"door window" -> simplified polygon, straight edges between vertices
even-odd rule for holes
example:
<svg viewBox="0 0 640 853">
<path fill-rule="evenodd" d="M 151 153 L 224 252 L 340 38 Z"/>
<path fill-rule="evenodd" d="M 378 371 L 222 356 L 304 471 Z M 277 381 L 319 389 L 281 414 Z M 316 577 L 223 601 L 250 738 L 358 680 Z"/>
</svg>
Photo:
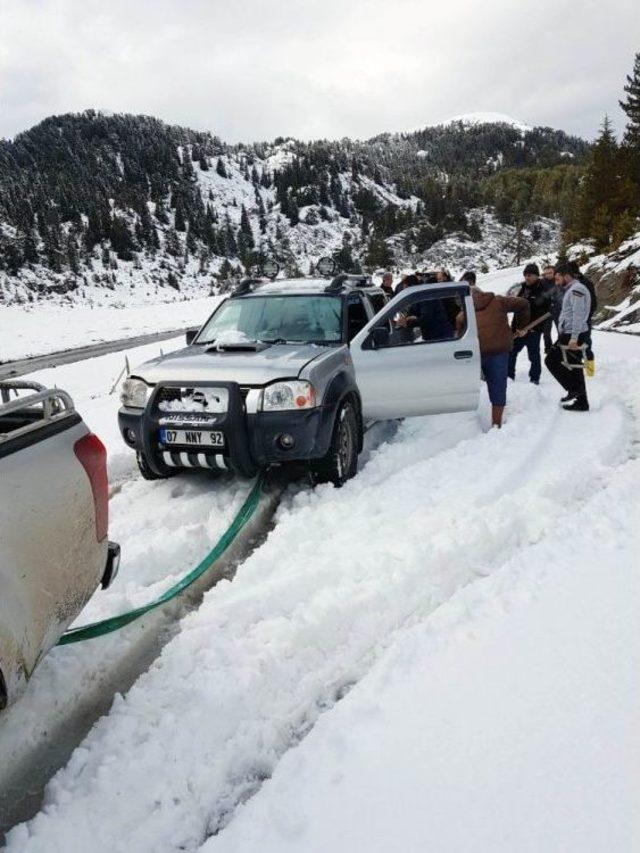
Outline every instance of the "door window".
<svg viewBox="0 0 640 853">
<path fill-rule="evenodd" d="M 378 349 L 383 348 L 454 340 L 463 336 L 466 330 L 466 316 L 464 302 L 458 295 L 432 296 L 423 292 L 414 296 L 409 295 L 391 314 L 387 313 L 373 329 L 371 345 Z"/>
<path fill-rule="evenodd" d="M 369 296 L 369 298 L 372 308 L 374 314 L 376 314 L 382 310 L 386 305 L 388 300 L 386 296 L 382 293 L 379 294 L 375 293 Z"/>
<path fill-rule="evenodd" d="M 369 320 L 365 307 L 360 296 L 350 297 L 347 306 L 347 338 L 350 342 L 356 334 L 366 325 Z"/>
</svg>

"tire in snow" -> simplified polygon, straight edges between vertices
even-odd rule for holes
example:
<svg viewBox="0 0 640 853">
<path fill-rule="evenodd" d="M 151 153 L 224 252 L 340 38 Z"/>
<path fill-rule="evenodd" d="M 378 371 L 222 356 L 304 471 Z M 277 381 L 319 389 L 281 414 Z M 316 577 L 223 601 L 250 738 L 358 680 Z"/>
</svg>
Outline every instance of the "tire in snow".
<svg viewBox="0 0 640 853">
<path fill-rule="evenodd" d="M 352 402 L 348 400 L 343 402 L 338 412 L 329 449 L 325 456 L 311 463 L 311 470 L 315 482 L 319 483 L 330 482 L 339 488 L 349 479 L 356 475 L 358 464 L 359 431 L 358 418 L 355 408 Z"/>
</svg>

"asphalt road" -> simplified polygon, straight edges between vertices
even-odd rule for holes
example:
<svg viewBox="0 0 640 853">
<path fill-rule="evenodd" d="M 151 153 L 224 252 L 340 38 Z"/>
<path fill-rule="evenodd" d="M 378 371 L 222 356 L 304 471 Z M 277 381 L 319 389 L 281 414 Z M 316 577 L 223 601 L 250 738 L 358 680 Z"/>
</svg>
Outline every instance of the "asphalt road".
<svg viewBox="0 0 640 853">
<path fill-rule="evenodd" d="M 171 339 L 185 334 L 187 329 L 183 328 L 158 333 L 154 333 L 119 339 L 32 357 L 0 363 L 0 380 L 15 378 L 39 370 L 89 359 L 95 357 L 159 341 Z"/>
</svg>

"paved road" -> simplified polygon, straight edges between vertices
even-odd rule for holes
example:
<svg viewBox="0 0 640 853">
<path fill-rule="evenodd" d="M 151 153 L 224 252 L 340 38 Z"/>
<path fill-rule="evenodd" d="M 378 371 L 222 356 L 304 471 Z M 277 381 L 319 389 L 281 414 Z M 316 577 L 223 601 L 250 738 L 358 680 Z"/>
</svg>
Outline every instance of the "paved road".
<svg viewBox="0 0 640 853">
<path fill-rule="evenodd" d="M 142 335 L 80 347 L 28 358 L 0 363 L 0 380 L 13 378 L 39 370 L 84 360 L 114 352 L 118 352 L 127 349 L 177 337 L 185 334 L 186 328 Z"/>
</svg>

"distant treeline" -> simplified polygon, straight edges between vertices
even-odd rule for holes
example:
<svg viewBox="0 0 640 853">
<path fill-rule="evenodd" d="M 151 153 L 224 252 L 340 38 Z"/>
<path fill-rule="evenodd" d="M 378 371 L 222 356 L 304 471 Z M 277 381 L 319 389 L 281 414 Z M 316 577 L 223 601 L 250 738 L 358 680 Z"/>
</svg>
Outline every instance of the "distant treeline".
<svg viewBox="0 0 640 853">
<path fill-rule="evenodd" d="M 545 127 L 524 132 L 505 124 L 440 126 L 409 134 L 386 134 L 364 142 L 276 140 L 272 143 L 229 146 L 213 135 L 170 125 L 146 116 L 87 113 L 53 116 L 11 141 L 0 141 L 0 268 L 11 274 L 38 263 L 55 272 L 78 270 L 100 257 L 107 268 L 112 254 L 121 260 L 132 261 L 141 253 L 199 257 L 204 266 L 214 257 L 240 261 L 248 267 L 285 238 L 301 219 L 309 226 L 340 217 L 359 228 L 367 262 L 374 266 L 390 259 L 386 238 L 410 229 L 421 249 L 448 233 L 461 230 L 478 240 L 477 226 L 467 220 L 466 210 L 479 205 L 493 205 L 504 223 L 522 224 L 535 215 L 559 216 L 576 207 L 586 157 L 590 164 L 594 155 L 585 141 Z M 230 191 L 220 196 L 197 173 L 212 171 L 229 183 Z"/>
</svg>

